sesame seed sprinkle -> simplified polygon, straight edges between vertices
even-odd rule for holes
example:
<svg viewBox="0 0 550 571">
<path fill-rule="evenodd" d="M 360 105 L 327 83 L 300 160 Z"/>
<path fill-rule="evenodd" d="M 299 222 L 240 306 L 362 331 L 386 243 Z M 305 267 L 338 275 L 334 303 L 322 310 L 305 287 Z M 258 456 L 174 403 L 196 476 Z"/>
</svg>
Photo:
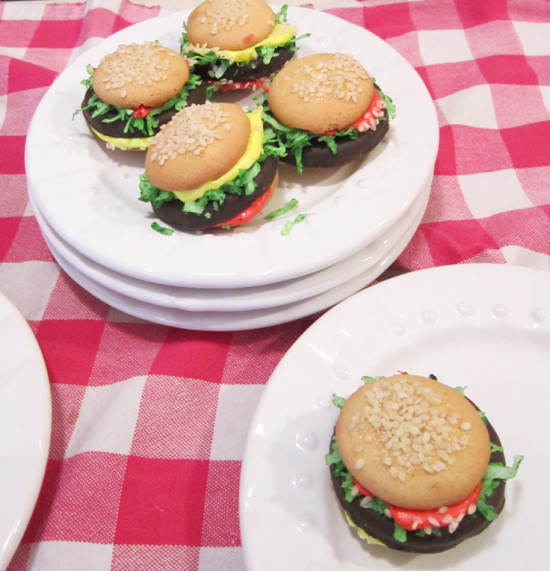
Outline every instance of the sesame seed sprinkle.
<svg viewBox="0 0 550 571">
<path fill-rule="evenodd" d="M 469 423 L 462 420 L 460 412 L 446 409 L 441 398 L 432 388 L 426 387 L 414 379 L 409 379 L 407 383 L 401 383 L 395 380 L 383 379 L 366 387 L 363 393 L 364 400 L 361 413 L 353 416 L 347 427 L 350 431 L 356 430 L 374 432 L 384 451 L 384 455 L 381 461 L 392 478 L 404 482 L 409 468 L 419 466 L 428 474 L 436 474 L 445 470 L 454 463 L 456 454 L 469 444 L 468 432 L 472 429 Z M 364 464 L 358 460 L 357 464 Z"/>
<path fill-rule="evenodd" d="M 103 84 L 106 90 L 120 89 L 124 98 L 126 94 L 125 86 L 132 85 L 142 86 L 165 81 L 168 77 L 169 66 L 165 58 L 160 55 L 162 51 L 164 56 L 174 57 L 178 54 L 159 45 L 154 42 L 147 42 L 140 44 L 119 45 L 116 51 L 107 55 L 100 61 L 99 66 L 103 73 Z"/>
<path fill-rule="evenodd" d="M 353 56 L 346 54 L 335 54 L 331 59 L 312 63 L 305 63 L 293 69 L 292 78 L 289 74 L 285 79 L 294 83 L 291 91 L 305 102 L 318 101 L 333 97 L 345 102 L 356 102 L 360 94 L 363 90 L 362 81 L 367 80 L 369 76 L 364 68 Z"/>
<path fill-rule="evenodd" d="M 220 139 L 220 135 L 216 133 L 216 129 L 221 126 L 224 130 L 230 130 L 230 126 L 227 121 L 229 116 L 218 104 L 212 103 L 201 105 L 191 105 L 178 112 L 168 124 L 164 125 L 151 142 L 151 160 L 162 166 L 167 160 L 172 160 L 181 154 L 190 153 L 198 156 L 215 140 Z"/>
<path fill-rule="evenodd" d="M 236 26 L 242 26 L 246 24 L 248 20 L 248 8 L 250 4 L 249 0 L 218 0 L 209 4 L 206 8 L 201 18 L 201 24 L 210 26 L 210 35 L 216 35 L 221 31 L 230 31 Z"/>
<path fill-rule="evenodd" d="M 370 496 L 365 496 L 360 500 L 360 504 L 362 508 L 366 508 L 371 503 L 372 499 L 372 497 Z"/>
</svg>

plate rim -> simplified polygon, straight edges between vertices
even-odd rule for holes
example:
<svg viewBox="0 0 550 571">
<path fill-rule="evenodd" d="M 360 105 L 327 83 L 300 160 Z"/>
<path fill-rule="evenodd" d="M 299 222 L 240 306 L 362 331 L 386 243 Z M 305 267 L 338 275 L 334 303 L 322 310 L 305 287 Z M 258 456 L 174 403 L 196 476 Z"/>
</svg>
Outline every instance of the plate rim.
<svg viewBox="0 0 550 571">
<path fill-rule="evenodd" d="M 24 490 L 19 489 L 21 496 L 18 502 L 17 513 L 11 514 L 14 519 L 9 536 L 0 542 L 0 567 L 8 566 L 23 537 L 36 505 L 45 474 L 50 448 L 52 428 L 52 403 L 48 372 L 44 358 L 37 340 L 28 322 L 7 295 L 0 291 L 0 303 L 2 319 L 10 322 L 10 338 L 24 343 L 25 361 L 19 368 L 30 366 L 36 377 L 28 378 L 24 371 L 14 372 L 20 376 L 16 391 L 17 398 L 27 397 L 21 404 L 21 409 L 33 414 L 35 421 L 32 431 L 27 437 L 33 441 L 33 449 L 26 454 L 25 464 L 35 464 L 36 472 L 30 477 Z M 19 426 L 9 427 L 10 430 L 30 430 L 26 422 L 19 422 Z M 28 391 L 32 391 L 32 399 L 28 399 Z M 1 420 L 0 424 L 6 421 Z"/>
<path fill-rule="evenodd" d="M 31 197 L 30 202 L 42 233 L 55 248 L 57 253 L 69 264 L 89 279 L 112 291 L 144 303 L 148 303 L 178 310 L 197 311 L 244 311 L 271 308 L 308 299 L 310 297 L 324 293 L 348 280 L 356 277 L 375 265 L 379 259 L 373 255 L 364 263 L 356 258 L 365 256 L 366 251 L 388 250 L 387 243 L 391 239 L 394 244 L 411 228 L 417 229 L 426 210 L 431 188 L 427 186 L 419 195 L 411 206 L 394 225 L 373 242 L 350 257 L 317 272 L 293 280 L 280 282 L 271 285 L 274 289 L 274 294 L 269 290 L 270 286 L 260 286 L 262 292 L 254 288 L 204 289 L 167 286 L 147 282 L 137 283 L 137 291 L 131 284 L 128 289 L 122 285 L 126 281 L 135 279 L 106 268 L 106 279 L 101 274 L 103 267 L 66 244 L 47 223 Z M 301 287 L 300 279 L 323 280 L 325 285 L 319 286 L 308 285 L 307 292 L 295 293 L 295 288 Z M 251 306 L 244 296 L 252 289 L 258 298 Z M 178 290 L 188 290 L 189 302 L 178 298 Z M 232 292 L 240 293 L 238 301 L 228 304 L 227 301 Z M 269 298 L 268 304 L 259 301 L 260 296 Z M 290 297 L 280 290 L 292 290 Z M 199 298 L 193 299 L 193 291 L 199 292 Z M 212 297 L 200 297 L 201 292 L 208 293 Z M 327 286 L 327 273 L 330 274 Z M 158 290 L 153 293 L 152 288 Z"/>
</svg>

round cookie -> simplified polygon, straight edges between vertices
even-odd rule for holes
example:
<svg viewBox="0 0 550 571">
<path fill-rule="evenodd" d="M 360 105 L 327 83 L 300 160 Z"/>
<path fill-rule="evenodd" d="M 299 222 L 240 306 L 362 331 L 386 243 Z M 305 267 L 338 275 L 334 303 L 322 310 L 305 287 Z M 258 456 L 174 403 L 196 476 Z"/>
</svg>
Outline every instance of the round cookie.
<svg viewBox="0 0 550 571">
<path fill-rule="evenodd" d="M 320 53 L 304 57 L 290 62 L 276 75 L 271 84 L 268 95 L 269 106 L 276 119 L 288 127 L 305 130 L 315 134 L 322 134 L 328 131 L 344 129 L 348 127 L 362 115 L 368 107 L 374 95 L 374 88 L 372 80 L 364 68 L 353 56 L 345 54 Z"/>
<path fill-rule="evenodd" d="M 185 59 L 177 52 L 153 42 L 146 42 L 142 44 L 119 45 L 118 49 L 102 58 L 94 72 L 92 86 L 97 96 L 104 101 L 115 106 L 134 109 L 142 105 L 149 107 L 157 107 L 180 92 L 185 84 L 189 79 L 189 67 Z"/>
<path fill-rule="evenodd" d="M 334 463 L 330 468 L 333 480 L 333 487 L 343 509 L 349 524 L 357 528 L 361 536 L 365 534 L 369 536 L 369 541 L 375 540 L 390 548 L 402 551 L 421 553 L 436 553 L 445 551 L 457 545 L 468 538 L 480 533 L 490 525 L 491 521 L 476 511 L 475 515 L 464 518 L 452 533 L 448 527 L 440 528 L 440 533 L 421 536 L 415 531 L 406 531 L 406 541 L 400 541 L 395 538 L 395 525 L 394 520 L 373 510 L 363 507 L 361 495 L 357 495 L 352 502 L 347 501 L 345 489 L 342 485 L 345 478 L 343 474 L 336 474 Z M 485 502 L 492 506 L 497 514 L 501 513 L 505 505 L 506 480 L 502 480 Z M 487 426 L 491 442 L 496 445 L 489 461 L 506 465 L 506 460 L 499 437 L 489 420 Z"/>
<path fill-rule="evenodd" d="M 148 178 L 153 185 L 168 191 L 187 190 L 199 187 L 206 182 L 217 179 L 228 171 L 236 164 L 247 148 L 250 131 L 250 122 L 244 110 L 239 105 L 228 103 L 207 103 L 203 105 L 191 105 L 178 112 L 169 123 L 165 125 L 153 140 L 146 154 L 145 167 Z"/>
<path fill-rule="evenodd" d="M 206 0 L 192 11 L 187 21 L 187 30 L 188 40 L 193 44 L 204 47 L 217 48 L 224 50 L 241 50 L 253 46 L 266 38 L 271 32 L 275 25 L 275 16 L 273 10 L 262 0 Z"/>
<path fill-rule="evenodd" d="M 486 471 L 490 456 L 489 434 L 475 407 L 466 398 L 450 387 L 431 379 L 410 375 L 398 375 L 369 382 L 348 398 L 341 411 L 335 429 L 338 448 L 345 465 L 359 483 L 376 496 L 393 505 L 411 509 L 429 509 L 454 504 L 465 498 L 477 485 Z"/>
</svg>

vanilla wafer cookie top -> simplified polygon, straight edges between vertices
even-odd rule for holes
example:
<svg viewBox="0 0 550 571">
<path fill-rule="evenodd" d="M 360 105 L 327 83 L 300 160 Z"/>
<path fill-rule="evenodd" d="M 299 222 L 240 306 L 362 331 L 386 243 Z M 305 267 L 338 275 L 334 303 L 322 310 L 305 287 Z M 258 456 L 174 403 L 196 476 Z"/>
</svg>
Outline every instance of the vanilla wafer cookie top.
<svg viewBox="0 0 550 571">
<path fill-rule="evenodd" d="M 179 112 L 161 130 L 154 138 L 146 154 L 145 169 L 151 183 L 164 190 L 173 191 L 194 189 L 209 181 L 218 179 L 235 165 L 247 148 L 250 131 L 250 122 L 244 110 L 238 105 L 230 103 L 208 103 L 201 105 L 190 105 Z"/>
<path fill-rule="evenodd" d="M 275 25 L 275 16 L 273 10 L 262 0 L 206 0 L 192 11 L 186 23 L 188 41 L 197 46 L 227 50 L 240 50 L 251 47 L 265 39 L 271 32 Z"/>
<path fill-rule="evenodd" d="M 349 397 L 342 408 L 336 426 L 337 445 L 344 463 L 356 480 L 374 495 L 395 506 L 413 509 L 441 508 L 459 502 L 469 495 L 480 481 L 488 466 L 490 454 L 490 445 L 488 431 L 476 408 L 459 392 L 433 379 L 403 374 L 368 382 Z"/>
<path fill-rule="evenodd" d="M 146 42 L 141 44 L 131 44 L 118 46 L 117 50 L 103 57 L 94 72 L 92 82 L 92 86 L 97 96 L 104 101 L 115 106 L 135 109 L 142 105 L 153 108 L 161 105 L 168 100 L 180 93 L 183 87 L 189 78 L 189 67 L 185 59 L 177 52 L 153 42 Z"/>
<path fill-rule="evenodd" d="M 289 127 L 305 130 L 320 135 L 328 131 L 345 129 L 362 116 L 370 104 L 374 95 L 373 82 L 364 67 L 351 55 L 338 53 L 319 53 L 294 60 L 287 64 L 275 77 L 270 86 L 268 97 L 269 106 L 277 120 Z"/>
</svg>

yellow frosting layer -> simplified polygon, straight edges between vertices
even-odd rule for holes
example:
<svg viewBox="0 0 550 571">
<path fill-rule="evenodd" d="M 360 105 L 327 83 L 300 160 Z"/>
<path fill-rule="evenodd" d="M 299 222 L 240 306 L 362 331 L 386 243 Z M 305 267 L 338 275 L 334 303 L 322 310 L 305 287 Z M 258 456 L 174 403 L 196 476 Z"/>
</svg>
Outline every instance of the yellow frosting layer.
<svg viewBox="0 0 550 571">
<path fill-rule="evenodd" d="M 92 129 L 96 136 L 105 142 L 106 142 L 109 148 L 116 148 L 126 150 L 145 150 L 149 147 L 152 137 L 138 138 L 117 138 L 108 136 L 98 132 L 94 129 Z"/>
<path fill-rule="evenodd" d="M 269 36 L 260 42 L 249 48 L 241 50 L 221 50 L 217 48 L 205 48 L 193 45 L 192 50 L 200 55 L 204 55 L 213 51 L 222 57 L 228 60 L 232 63 L 236 62 L 241 63 L 246 63 L 258 57 L 256 49 L 261 46 L 270 47 L 276 47 L 284 44 L 288 42 L 295 36 L 296 30 L 294 27 L 286 23 L 280 23 L 275 25 Z"/>
<path fill-rule="evenodd" d="M 355 529 L 359 537 L 364 540 L 368 543 L 378 545 L 385 546 L 385 544 L 377 539 L 373 537 L 368 534 L 361 528 L 355 524 L 347 512 L 344 511 L 344 514 L 347 521 L 348 525 L 354 529 Z"/>
</svg>

